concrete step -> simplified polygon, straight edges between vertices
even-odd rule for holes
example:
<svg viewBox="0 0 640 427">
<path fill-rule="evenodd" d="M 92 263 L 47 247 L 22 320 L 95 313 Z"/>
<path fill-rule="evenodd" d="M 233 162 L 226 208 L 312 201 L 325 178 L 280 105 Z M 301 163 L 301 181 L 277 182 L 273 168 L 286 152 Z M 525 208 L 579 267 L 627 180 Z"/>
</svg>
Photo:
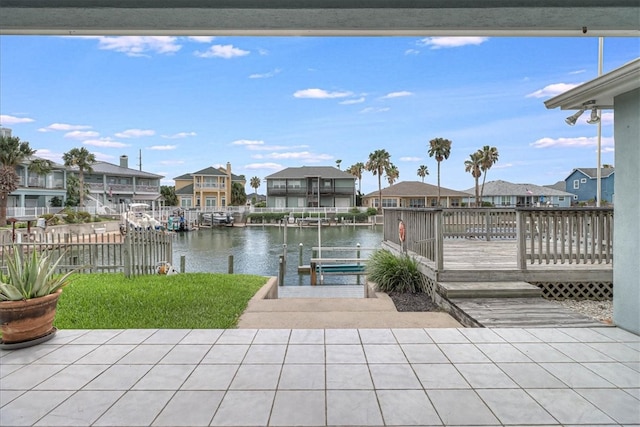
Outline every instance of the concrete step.
<svg viewBox="0 0 640 427">
<path fill-rule="evenodd" d="M 477 282 L 465 281 L 463 282 L 438 282 L 440 293 L 450 299 L 453 298 L 514 298 L 539 297 L 543 295 L 541 289 L 534 285 L 521 281 L 505 281 L 495 282 L 479 281 Z"/>
</svg>

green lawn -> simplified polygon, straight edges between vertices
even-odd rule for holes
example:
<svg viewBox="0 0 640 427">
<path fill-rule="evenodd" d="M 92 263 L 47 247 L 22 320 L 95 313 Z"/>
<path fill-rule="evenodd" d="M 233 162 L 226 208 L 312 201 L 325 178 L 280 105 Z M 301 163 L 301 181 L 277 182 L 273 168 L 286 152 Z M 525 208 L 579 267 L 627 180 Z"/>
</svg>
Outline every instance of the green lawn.
<svg viewBox="0 0 640 427">
<path fill-rule="evenodd" d="M 195 273 L 168 276 L 154 275 L 126 279 L 123 274 L 80 274 L 72 276 L 71 283 L 65 287 L 59 300 L 55 323 L 58 329 L 99 329 L 154 328 L 186 329 L 199 328 L 234 328 L 248 301 L 266 282 L 267 278 L 259 276 Z"/>
</svg>

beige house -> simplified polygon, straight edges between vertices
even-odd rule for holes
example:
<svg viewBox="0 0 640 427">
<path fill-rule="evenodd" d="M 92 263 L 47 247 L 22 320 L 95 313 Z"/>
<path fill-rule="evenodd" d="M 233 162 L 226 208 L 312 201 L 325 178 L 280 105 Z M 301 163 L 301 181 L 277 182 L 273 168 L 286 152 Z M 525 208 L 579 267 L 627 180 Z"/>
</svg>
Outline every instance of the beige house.
<svg viewBox="0 0 640 427">
<path fill-rule="evenodd" d="M 231 200 L 232 182 L 240 182 L 244 188 L 245 182 L 245 177 L 232 174 L 231 169 L 231 164 L 227 163 L 226 168 L 220 167 L 221 168 L 209 167 L 192 173 L 188 173 L 175 178 L 175 191 L 179 201 L 179 206 L 183 208 L 202 208 L 206 210 L 211 210 L 223 208 L 229 205 Z"/>
<path fill-rule="evenodd" d="M 438 188 L 437 186 L 417 181 L 404 181 L 382 189 L 382 207 L 407 207 L 418 208 L 433 207 L 437 206 Z M 469 195 L 463 192 L 449 189 L 444 187 L 440 187 L 440 205 L 443 207 L 461 207 L 464 200 L 468 199 Z M 371 207 L 378 208 L 379 200 L 379 191 L 374 191 L 363 196 L 362 205 L 366 207 Z"/>
</svg>

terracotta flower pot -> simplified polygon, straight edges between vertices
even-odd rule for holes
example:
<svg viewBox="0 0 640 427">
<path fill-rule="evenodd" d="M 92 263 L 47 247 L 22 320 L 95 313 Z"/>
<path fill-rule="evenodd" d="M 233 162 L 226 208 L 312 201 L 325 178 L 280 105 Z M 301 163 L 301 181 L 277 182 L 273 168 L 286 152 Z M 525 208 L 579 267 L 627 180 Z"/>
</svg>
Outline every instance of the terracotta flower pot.
<svg viewBox="0 0 640 427">
<path fill-rule="evenodd" d="M 57 292 L 43 297 L 20 301 L 6 301 L 0 302 L 0 330 L 2 333 L 2 343 L 9 344 L 24 342 L 34 340 L 42 337 L 50 333 L 54 330 L 53 323 L 56 311 L 57 302 L 62 290 L 58 290 Z"/>
</svg>

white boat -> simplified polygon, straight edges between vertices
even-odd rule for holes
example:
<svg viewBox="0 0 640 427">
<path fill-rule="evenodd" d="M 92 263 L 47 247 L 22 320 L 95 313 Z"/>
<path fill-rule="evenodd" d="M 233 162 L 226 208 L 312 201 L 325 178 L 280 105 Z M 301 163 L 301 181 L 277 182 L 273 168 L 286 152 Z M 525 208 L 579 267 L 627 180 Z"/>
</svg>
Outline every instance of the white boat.
<svg viewBox="0 0 640 427">
<path fill-rule="evenodd" d="M 211 213 L 203 213 L 201 219 L 202 225 L 207 226 L 224 225 L 228 226 L 232 226 L 234 221 L 234 217 L 231 213 L 221 212 L 215 212 Z"/>
<path fill-rule="evenodd" d="M 141 203 L 130 203 L 128 211 L 122 214 L 122 218 L 121 231 L 130 229 L 137 230 L 161 230 L 161 222 L 151 216 L 149 204 Z"/>
</svg>

